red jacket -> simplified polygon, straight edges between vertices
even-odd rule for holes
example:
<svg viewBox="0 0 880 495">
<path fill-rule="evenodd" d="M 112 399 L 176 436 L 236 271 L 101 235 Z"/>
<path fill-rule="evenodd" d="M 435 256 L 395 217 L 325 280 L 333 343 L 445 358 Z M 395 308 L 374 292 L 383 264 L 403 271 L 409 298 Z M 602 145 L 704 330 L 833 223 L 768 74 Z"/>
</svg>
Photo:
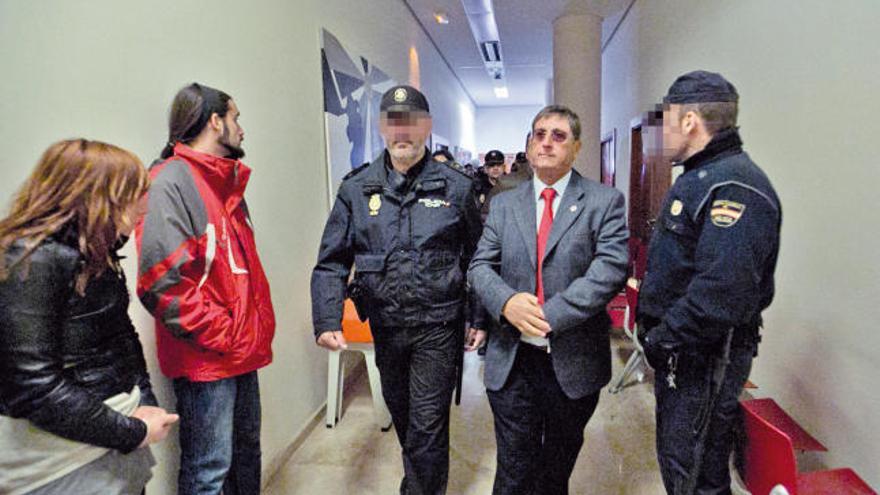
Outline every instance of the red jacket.
<svg viewBox="0 0 880 495">
<path fill-rule="evenodd" d="M 137 292 L 142 302 L 155 318 L 159 362 L 163 373 L 170 378 L 185 377 L 193 381 L 211 381 L 243 374 L 265 366 L 272 361 L 271 343 L 274 333 L 275 321 L 268 283 L 257 254 L 253 230 L 243 196 L 251 170 L 240 162 L 199 152 L 183 144 L 177 144 L 172 157 L 150 167 L 151 184 L 148 212 L 135 231 L 139 258 Z"/>
</svg>

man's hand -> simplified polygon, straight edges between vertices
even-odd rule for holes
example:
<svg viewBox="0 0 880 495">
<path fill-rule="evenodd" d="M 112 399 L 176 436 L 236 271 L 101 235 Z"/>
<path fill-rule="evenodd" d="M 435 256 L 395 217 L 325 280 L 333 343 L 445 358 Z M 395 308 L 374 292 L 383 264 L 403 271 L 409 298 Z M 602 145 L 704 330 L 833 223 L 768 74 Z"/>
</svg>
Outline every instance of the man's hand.
<svg viewBox="0 0 880 495">
<path fill-rule="evenodd" d="M 502 315 L 515 327 L 523 334 L 536 337 L 546 337 L 551 330 L 536 296 L 530 293 L 520 292 L 511 297 L 505 304 L 502 310 Z"/>
<path fill-rule="evenodd" d="M 680 346 L 665 324 L 662 323 L 649 330 L 642 332 L 640 328 L 637 334 L 637 339 L 642 348 L 646 360 L 652 369 L 658 369 L 658 366 L 664 366 L 666 360 L 671 353 L 676 351 Z"/>
<path fill-rule="evenodd" d="M 482 346 L 486 339 L 486 331 L 474 328 L 469 328 L 465 336 L 465 344 L 464 348 L 466 352 L 470 352 L 476 350 Z"/>
<path fill-rule="evenodd" d="M 342 349 L 347 349 L 347 344 L 341 330 L 336 331 L 330 331 L 324 332 L 318 337 L 317 342 L 318 345 L 332 351 L 336 351 Z"/>
<path fill-rule="evenodd" d="M 180 417 L 176 414 L 170 414 L 160 407 L 148 406 L 140 406 L 132 412 L 131 417 L 137 418 L 145 423 L 147 427 L 147 433 L 139 447 L 143 447 L 152 444 L 157 443 L 165 439 L 169 432 L 171 427 Z"/>
</svg>

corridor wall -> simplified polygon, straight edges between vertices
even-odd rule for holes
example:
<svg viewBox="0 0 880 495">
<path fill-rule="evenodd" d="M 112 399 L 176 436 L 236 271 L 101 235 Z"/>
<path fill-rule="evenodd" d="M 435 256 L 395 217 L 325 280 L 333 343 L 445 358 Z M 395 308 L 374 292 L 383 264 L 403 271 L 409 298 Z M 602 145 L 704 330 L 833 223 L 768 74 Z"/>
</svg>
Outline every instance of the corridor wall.
<svg viewBox="0 0 880 495">
<path fill-rule="evenodd" d="M 476 138 L 478 153 L 485 153 L 490 150 L 497 149 L 508 154 L 526 150 L 526 137 L 531 128 L 531 121 L 543 107 L 542 105 L 518 105 L 516 106 L 488 106 L 478 107 L 476 113 Z"/>
</svg>

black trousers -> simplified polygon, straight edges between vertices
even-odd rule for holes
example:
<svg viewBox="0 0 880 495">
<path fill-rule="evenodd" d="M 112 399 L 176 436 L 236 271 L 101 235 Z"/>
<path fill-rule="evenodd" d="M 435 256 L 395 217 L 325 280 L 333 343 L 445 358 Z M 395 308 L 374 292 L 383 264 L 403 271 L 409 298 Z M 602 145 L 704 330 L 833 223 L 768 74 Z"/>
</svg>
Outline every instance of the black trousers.
<svg viewBox="0 0 880 495">
<path fill-rule="evenodd" d="M 567 398 L 556 379 L 549 354 L 533 346 L 520 343 L 512 370 L 505 385 L 500 391 L 487 391 L 494 418 L 497 447 L 497 468 L 493 490 L 494 495 L 552 495 L 568 493 L 568 481 L 583 443 L 583 430 L 598 404 L 599 392 L 577 399 Z"/>
<path fill-rule="evenodd" d="M 401 447 L 405 474 L 399 492 L 408 495 L 433 495 L 446 493 L 449 465 L 449 424 L 450 406 L 456 375 L 456 367 L 463 344 L 463 323 L 458 321 L 411 327 L 385 327 L 373 329 L 377 367 L 380 372 L 383 396 L 388 406 Z"/>
<path fill-rule="evenodd" d="M 674 389 L 669 384 L 669 360 L 658 364 L 655 376 L 656 417 L 657 429 L 656 439 L 658 460 L 663 480 L 667 493 L 676 494 L 689 475 L 695 463 L 695 450 L 698 443 L 699 424 L 709 420 L 701 466 L 694 493 L 702 495 L 726 495 L 731 493 L 728 461 L 734 445 L 736 432 L 742 421 L 738 398 L 749 375 L 757 346 L 756 342 L 742 342 L 732 346 L 729 365 L 713 410 L 709 410 L 709 399 L 712 392 L 712 376 L 716 358 L 706 353 L 679 352 L 675 358 Z"/>
</svg>

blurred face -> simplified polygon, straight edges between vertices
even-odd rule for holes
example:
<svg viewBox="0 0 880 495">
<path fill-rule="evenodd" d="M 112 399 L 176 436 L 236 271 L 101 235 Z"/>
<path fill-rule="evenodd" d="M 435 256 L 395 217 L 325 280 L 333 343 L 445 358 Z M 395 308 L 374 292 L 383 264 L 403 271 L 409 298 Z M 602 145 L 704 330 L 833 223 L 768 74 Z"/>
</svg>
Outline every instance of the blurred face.
<svg viewBox="0 0 880 495">
<path fill-rule="evenodd" d="M 118 229 L 118 234 L 121 236 L 130 236 L 138 222 L 146 215 L 148 203 L 147 198 L 147 194 L 143 194 L 137 201 L 135 201 L 127 207 L 121 219 L 121 224 Z"/>
<path fill-rule="evenodd" d="M 225 149 L 227 158 L 236 159 L 244 158 L 245 153 L 241 145 L 244 138 L 244 132 L 238 121 L 240 113 L 234 101 L 231 98 L 228 102 L 228 111 L 221 121 L 221 133 L 218 143 Z"/>
<path fill-rule="evenodd" d="M 688 157 L 691 141 L 689 136 L 694 129 L 696 114 L 693 112 L 687 112 L 682 115 L 682 105 L 674 104 L 664 106 L 663 116 L 662 139 L 663 157 L 674 162 L 682 161 Z"/>
<path fill-rule="evenodd" d="M 551 115 L 536 122 L 528 145 L 527 156 L 535 172 L 543 181 L 545 177 L 560 178 L 572 168 L 575 159 L 581 147 L 581 142 L 574 139 L 567 117 L 559 115 Z"/>
<path fill-rule="evenodd" d="M 488 176 L 493 179 L 496 179 L 503 175 L 504 169 L 504 163 L 491 163 L 485 165 L 485 170 Z"/>
<path fill-rule="evenodd" d="M 382 112 L 380 116 L 380 132 L 384 139 L 389 153 L 394 161 L 404 163 L 413 163 L 417 161 L 423 151 L 428 137 L 432 128 L 432 121 L 430 115 L 425 112 Z"/>
</svg>

